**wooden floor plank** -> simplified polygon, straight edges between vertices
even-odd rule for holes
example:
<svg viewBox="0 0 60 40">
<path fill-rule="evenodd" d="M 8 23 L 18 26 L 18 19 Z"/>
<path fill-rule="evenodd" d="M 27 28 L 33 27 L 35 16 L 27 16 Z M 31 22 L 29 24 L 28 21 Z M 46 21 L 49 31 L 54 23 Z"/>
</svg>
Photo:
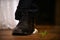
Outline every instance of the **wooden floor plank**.
<svg viewBox="0 0 60 40">
<path fill-rule="evenodd" d="M 60 27 L 58 26 L 36 26 L 36 28 L 40 31 L 36 34 L 34 34 L 26 36 L 13 36 L 12 34 L 12 30 L 0 30 L 0 40 L 60 40 Z M 43 35 L 41 33 L 45 31 L 47 31 L 47 35 L 46 33 L 45 36 L 41 36 Z"/>
</svg>

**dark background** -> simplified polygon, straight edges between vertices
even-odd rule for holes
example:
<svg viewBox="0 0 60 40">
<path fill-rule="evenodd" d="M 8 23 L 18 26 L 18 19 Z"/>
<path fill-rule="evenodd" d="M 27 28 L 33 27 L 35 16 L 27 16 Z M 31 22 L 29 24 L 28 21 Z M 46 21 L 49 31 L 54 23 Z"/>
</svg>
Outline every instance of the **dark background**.
<svg viewBox="0 0 60 40">
<path fill-rule="evenodd" d="M 55 25 L 55 0 L 40 0 L 38 6 L 39 4 L 39 13 L 36 14 L 38 15 L 36 19 L 36 24 L 38 25 L 42 25 L 40 24 L 44 25 L 47 24 L 51 25 Z"/>
</svg>

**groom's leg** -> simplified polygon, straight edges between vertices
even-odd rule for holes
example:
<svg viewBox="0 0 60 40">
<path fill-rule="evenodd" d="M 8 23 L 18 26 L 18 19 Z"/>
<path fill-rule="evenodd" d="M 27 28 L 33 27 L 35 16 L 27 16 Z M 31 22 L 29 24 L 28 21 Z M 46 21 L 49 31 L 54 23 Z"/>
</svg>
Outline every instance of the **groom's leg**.
<svg viewBox="0 0 60 40">
<path fill-rule="evenodd" d="M 16 27 L 13 32 L 13 35 L 28 35 L 33 33 L 34 29 L 34 15 L 31 14 L 33 13 L 27 13 L 29 12 L 25 13 L 22 13 L 22 19 L 21 17 L 20 21 Z"/>
</svg>

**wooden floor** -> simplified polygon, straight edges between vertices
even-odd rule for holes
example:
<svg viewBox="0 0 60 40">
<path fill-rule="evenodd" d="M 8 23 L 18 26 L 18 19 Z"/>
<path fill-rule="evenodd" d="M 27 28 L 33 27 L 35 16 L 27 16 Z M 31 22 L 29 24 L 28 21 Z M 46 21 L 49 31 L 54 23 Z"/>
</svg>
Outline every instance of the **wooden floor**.
<svg viewBox="0 0 60 40">
<path fill-rule="evenodd" d="M 35 34 L 29 35 L 29 36 L 14 36 L 12 35 L 12 30 L 2 30 L 2 29 L 0 30 L 0 40 L 60 40 L 60 27 L 59 26 L 49 26 L 49 25 L 46 26 L 46 25 L 45 26 L 36 26 L 36 27 L 39 30 L 39 32 Z M 43 32 L 45 32 L 43 33 Z M 44 33 L 46 33 L 44 34 Z"/>
</svg>

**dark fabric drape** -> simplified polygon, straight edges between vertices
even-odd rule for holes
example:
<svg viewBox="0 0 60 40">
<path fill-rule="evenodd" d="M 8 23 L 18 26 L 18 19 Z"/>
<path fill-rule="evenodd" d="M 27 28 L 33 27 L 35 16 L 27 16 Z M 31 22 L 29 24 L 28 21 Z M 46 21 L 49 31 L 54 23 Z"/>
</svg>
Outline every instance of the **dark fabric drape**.
<svg viewBox="0 0 60 40">
<path fill-rule="evenodd" d="M 15 15 L 15 19 L 17 20 L 21 20 L 20 19 L 22 16 L 22 12 L 27 12 L 31 14 L 32 15 L 33 15 L 38 11 L 38 7 L 35 3 L 37 2 L 34 0 L 20 0 L 18 5 L 17 8 Z"/>
</svg>

